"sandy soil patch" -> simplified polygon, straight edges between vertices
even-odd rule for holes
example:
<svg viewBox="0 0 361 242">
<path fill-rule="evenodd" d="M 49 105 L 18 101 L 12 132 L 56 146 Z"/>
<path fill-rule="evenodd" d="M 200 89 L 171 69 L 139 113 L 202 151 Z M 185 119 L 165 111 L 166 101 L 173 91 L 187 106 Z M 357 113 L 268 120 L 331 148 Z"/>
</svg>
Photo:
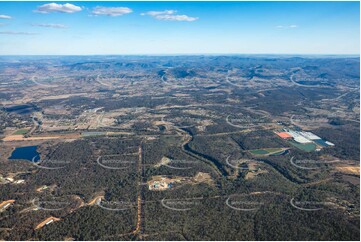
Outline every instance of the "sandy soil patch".
<svg viewBox="0 0 361 242">
<path fill-rule="evenodd" d="M 360 167 L 358 166 L 338 166 L 337 165 L 336 170 L 341 172 L 343 173 L 350 174 L 360 175 Z"/>
</svg>

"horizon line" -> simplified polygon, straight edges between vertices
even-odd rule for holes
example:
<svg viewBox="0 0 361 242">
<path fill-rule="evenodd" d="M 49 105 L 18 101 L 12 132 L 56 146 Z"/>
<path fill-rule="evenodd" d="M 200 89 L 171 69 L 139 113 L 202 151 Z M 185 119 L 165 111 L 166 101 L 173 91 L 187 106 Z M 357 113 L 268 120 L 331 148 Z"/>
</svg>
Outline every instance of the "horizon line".
<svg viewBox="0 0 361 242">
<path fill-rule="evenodd" d="M 270 55 L 287 56 L 356 56 L 360 57 L 360 53 L 355 54 L 343 53 L 301 53 L 303 54 L 295 53 L 168 53 L 170 54 L 158 53 L 147 54 L 143 53 L 138 53 L 136 54 L 0 54 L 0 57 L 9 56 L 215 56 L 226 55 L 230 56 L 239 55 L 265 55 L 272 56 Z"/>
</svg>

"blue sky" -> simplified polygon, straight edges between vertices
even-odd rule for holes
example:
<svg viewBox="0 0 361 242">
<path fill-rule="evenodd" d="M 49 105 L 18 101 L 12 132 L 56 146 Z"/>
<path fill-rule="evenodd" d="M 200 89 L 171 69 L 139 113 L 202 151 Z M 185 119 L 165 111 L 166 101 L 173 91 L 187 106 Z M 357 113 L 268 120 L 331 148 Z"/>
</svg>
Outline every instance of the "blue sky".
<svg viewBox="0 0 361 242">
<path fill-rule="evenodd" d="M 96 2 L 0 2 L 0 55 L 15 54 L 19 55 L 28 54 L 76 55 L 107 54 L 254 54 L 360 54 L 360 48 L 360 12 L 359 2 Z"/>
</svg>

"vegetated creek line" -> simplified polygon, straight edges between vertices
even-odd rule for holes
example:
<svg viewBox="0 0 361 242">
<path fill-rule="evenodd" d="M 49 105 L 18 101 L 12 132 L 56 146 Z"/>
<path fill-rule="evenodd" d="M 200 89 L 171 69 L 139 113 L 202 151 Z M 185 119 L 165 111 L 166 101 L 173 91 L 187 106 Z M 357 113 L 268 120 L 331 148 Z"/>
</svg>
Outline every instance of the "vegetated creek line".
<svg viewBox="0 0 361 242">
<path fill-rule="evenodd" d="M 195 151 L 189 146 L 189 143 L 193 140 L 193 136 L 192 132 L 187 129 L 183 128 L 176 128 L 179 132 L 184 133 L 188 136 L 185 142 L 182 143 L 182 150 L 189 155 L 193 157 L 201 160 L 205 162 L 209 165 L 211 166 L 218 176 L 225 176 L 228 174 L 227 173 L 219 163 L 218 161 L 210 157 Z"/>
</svg>

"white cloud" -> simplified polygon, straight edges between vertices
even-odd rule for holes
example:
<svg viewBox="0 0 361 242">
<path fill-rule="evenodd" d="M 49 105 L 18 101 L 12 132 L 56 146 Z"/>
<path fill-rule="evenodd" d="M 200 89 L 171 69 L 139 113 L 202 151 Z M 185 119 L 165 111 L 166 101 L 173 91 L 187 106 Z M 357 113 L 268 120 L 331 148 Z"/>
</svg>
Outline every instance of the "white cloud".
<svg viewBox="0 0 361 242">
<path fill-rule="evenodd" d="M 94 8 L 93 9 L 92 14 L 95 15 L 103 15 L 115 17 L 115 16 L 119 16 L 131 13 L 132 11 L 132 9 L 125 7 L 106 7 L 98 6 Z"/>
<path fill-rule="evenodd" d="M 66 26 L 62 24 L 32 24 L 32 26 L 40 27 L 53 28 L 66 28 Z"/>
<path fill-rule="evenodd" d="M 10 19 L 13 17 L 6 15 L 0 15 L 0 19 Z"/>
<path fill-rule="evenodd" d="M 158 15 L 168 15 L 175 14 L 176 12 L 176 10 L 165 10 L 163 11 L 149 11 L 145 13 L 141 13 L 141 15 L 157 16 Z"/>
<path fill-rule="evenodd" d="M 185 15 L 176 15 L 174 14 L 178 11 L 174 10 L 166 10 L 162 11 L 149 11 L 145 13 L 140 14 L 142 15 L 146 15 L 151 16 L 158 20 L 171 21 L 186 21 L 190 22 L 193 21 L 198 20 L 198 17 L 192 17 Z"/>
<path fill-rule="evenodd" d="M 285 25 L 280 25 L 276 26 L 276 28 L 281 29 L 289 29 L 298 28 L 298 26 L 293 24 L 294 25 L 287 25 L 283 26 Z"/>
<path fill-rule="evenodd" d="M 7 31 L 0 31 L 0 34 L 3 35 L 36 35 L 39 33 L 27 32 L 23 32 Z"/>
<path fill-rule="evenodd" d="M 81 7 L 68 3 L 64 4 L 50 3 L 49 4 L 45 4 L 38 7 L 34 12 L 41 13 L 50 13 L 54 12 L 67 13 L 73 13 L 81 11 L 82 9 Z"/>
<path fill-rule="evenodd" d="M 154 17 L 159 20 L 174 21 L 187 21 L 189 22 L 194 21 L 198 19 L 197 17 L 192 17 L 185 15 L 158 15 Z"/>
</svg>

